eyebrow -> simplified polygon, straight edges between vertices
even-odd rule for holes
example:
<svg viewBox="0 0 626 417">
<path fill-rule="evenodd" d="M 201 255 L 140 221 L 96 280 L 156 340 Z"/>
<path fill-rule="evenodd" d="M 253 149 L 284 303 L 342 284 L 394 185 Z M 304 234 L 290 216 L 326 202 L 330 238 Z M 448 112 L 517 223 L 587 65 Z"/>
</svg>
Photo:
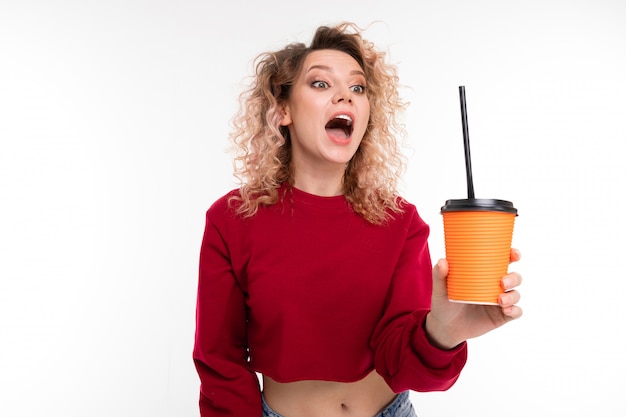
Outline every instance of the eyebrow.
<svg viewBox="0 0 626 417">
<path fill-rule="evenodd" d="M 307 73 L 315 69 L 318 69 L 323 70 L 328 72 L 332 72 L 333 71 L 332 67 L 325 65 L 317 64 L 319 65 L 313 65 L 307 69 L 306 73 Z M 361 75 L 365 78 L 365 75 L 363 71 L 359 70 L 354 70 L 350 72 L 350 75 Z"/>
</svg>

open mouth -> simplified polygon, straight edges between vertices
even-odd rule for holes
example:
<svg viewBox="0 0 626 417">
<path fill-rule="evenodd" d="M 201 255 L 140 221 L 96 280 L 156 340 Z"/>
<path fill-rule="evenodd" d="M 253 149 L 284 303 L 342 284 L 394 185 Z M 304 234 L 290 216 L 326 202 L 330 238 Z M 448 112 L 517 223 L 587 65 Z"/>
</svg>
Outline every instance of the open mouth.
<svg viewBox="0 0 626 417">
<path fill-rule="evenodd" d="M 347 115 L 341 114 L 332 119 L 326 124 L 325 128 L 328 133 L 332 136 L 337 137 L 341 137 L 347 139 L 351 136 L 353 129 L 353 122 L 351 117 Z"/>
</svg>

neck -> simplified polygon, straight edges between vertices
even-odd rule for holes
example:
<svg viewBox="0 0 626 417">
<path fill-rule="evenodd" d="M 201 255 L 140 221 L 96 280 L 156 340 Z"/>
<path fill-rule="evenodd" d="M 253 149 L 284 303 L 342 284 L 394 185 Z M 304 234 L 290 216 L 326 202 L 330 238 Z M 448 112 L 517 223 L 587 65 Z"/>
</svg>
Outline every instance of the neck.
<svg viewBox="0 0 626 417">
<path fill-rule="evenodd" d="M 312 194 L 324 197 L 330 197 L 344 194 L 343 183 L 343 176 L 333 175 L 324 175 L 321 173 L 316 173 L 316 175 L 308 175 L 301 173 L 295 176 L 294 186 L 303 191 Z"/>
</svg>

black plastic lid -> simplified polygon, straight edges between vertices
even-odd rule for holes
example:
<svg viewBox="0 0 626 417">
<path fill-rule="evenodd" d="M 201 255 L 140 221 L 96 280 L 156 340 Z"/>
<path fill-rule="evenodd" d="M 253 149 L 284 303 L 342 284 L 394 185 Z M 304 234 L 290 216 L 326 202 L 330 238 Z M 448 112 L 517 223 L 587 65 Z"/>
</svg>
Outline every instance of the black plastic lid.
<svg viewBox="0 0 626 417">
<path fill-rule="evenodd" d="M 445 212 L 462 211 L 496 211 L 510 213 L 517 215 L 517 209 L 513 207 L 513 203 L 508 201 L 495 199 L 452 199 L 446 201 L 444 206 L 441 209 L 441 213 Z"/>
</svg>

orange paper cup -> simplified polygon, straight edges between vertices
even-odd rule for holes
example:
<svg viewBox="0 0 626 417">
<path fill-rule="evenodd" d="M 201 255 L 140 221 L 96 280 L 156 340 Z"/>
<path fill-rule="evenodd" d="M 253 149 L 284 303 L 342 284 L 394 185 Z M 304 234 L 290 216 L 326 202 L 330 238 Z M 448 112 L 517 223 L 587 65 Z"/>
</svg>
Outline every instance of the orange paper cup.
<svg viewBox="0 0 626 417">
<path fill-rule="evenodd" d="M 448 200 L 441 210 L 443 216 L 445 249 L 449 268 L 447 280 L 448 298 L 452 301 L 479 304 L 497 304 L 498 296 L 504 291 L 501 285 L 502 278 L 508 271 L 514 224 L 517 211 L 510 202 L 502 200 L 482 199 L 466 199 L 464 200 Z"/>
</svg>

